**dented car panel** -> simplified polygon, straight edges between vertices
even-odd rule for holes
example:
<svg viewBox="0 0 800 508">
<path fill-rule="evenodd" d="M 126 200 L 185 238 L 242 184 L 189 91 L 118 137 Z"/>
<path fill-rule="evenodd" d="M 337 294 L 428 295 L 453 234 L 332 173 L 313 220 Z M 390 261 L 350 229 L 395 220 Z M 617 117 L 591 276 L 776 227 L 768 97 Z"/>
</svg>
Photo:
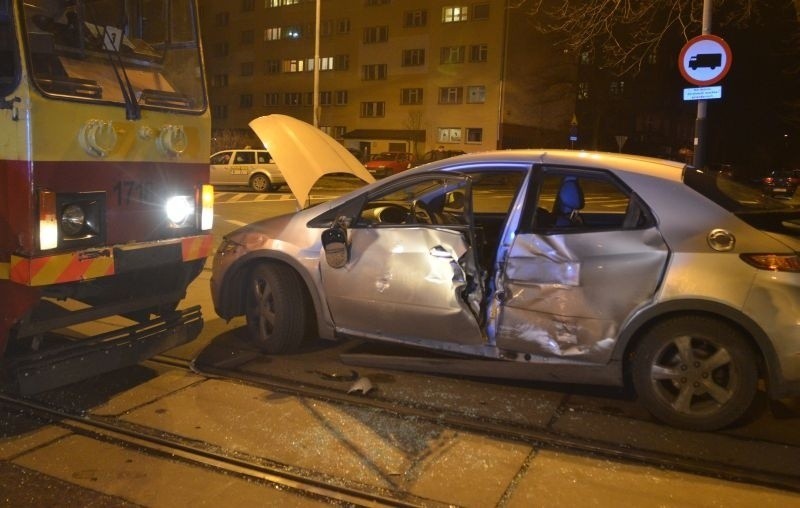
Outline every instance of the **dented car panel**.
<svg viewBox="0 0 800 508">
<path fill-rule="evenodd" d="M 475 345 L 484 344 L 475 311 L 462 296 L 469 281 L 475 274 L 468 274 L 467 270 L 474 271 L 471 249 L 461 232 L 442 229 L 417 228 L 351 229 L 350 262 L 342 269 L 335 269 L 321 263 L 322 281 L 330 310 L 340 331 L 352 335 L 437 342 L 458 342 Z"/>
<path fill-rule="evenodd" d="M 762 378 L 771 397 L 800 394 L 800 322 L 796 319 L 800 290 L 800 209 L 784 201 L 774 200 L 725 177 L 672 162 L 629 155 L 560 150 L 512 150 L 471 154 L 431 163 L 373 183 L 330 202 L 287 216 L 259 221 L 226 236 L 215 256 L 211 284 L 215 309 L 223 319 L 246 315 L 249 337 L 268 354 L 298 348 L 313 322 L 318 336 L 328 339 L 354 336 L 415 346 L 486 360 L 460 365 L 456 359 L 436 363 L 443 372 L 567 382 L 621 384 L 630 379 L 643 404 L 655 417 L 676 426 L 706 431 L 730 425 L 749 410 Z M 266 144 L 278 131 L 282 149 L 270 149 L 297 198 L 304 203 L 316 177 L 334 172 L 349 173 L 369 182 L 369 174 L 321 131 L 296 120 L 276 115 L 250 124 Z M 408 362 L 411 371 L 426 362 Z"/>
<path fill-rule="evenodd" d="M 504 304 L 498 318 L 496 344 L 503 348 L 548 356 L 566 357 L 600 363 L 608 361 L 622 325 L 636 310 L 652 302 L 668 258 L 669 251 L 655 227 L 643 230 L 599 232 L 579 235 L 518 235 L 509 253 L 505 268 L 500 278 Z"/>
</svg>

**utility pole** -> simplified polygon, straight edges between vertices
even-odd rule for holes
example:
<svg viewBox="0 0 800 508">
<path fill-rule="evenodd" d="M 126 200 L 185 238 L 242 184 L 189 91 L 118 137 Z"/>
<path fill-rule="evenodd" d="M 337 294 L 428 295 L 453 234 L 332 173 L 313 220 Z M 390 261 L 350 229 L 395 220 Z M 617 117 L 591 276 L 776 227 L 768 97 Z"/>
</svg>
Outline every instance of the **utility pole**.
<svg viewBox="0 0 800 508">
<path fill-rule="evenodd" d="M 707 163 L 707 141 L 706 137 L 707 131 L 707 100 L 699 100 L 697 106 L 697 114 L 695 126 L 694 151 L 693 166 L 699 169 L 704 167 Z M 707 35 L 711 33 L 712 13 L 712 0 L 703 0 L 702 34 Z"/>
<path fill-rule="evenodd" d="M 319 97 L 319 93 L 320 51 L 320 33 L 321 21 L 320 17 L 321 11 L 321 0 L 316 0 L 315 15 L 315 35 L 314 56 L 313 79 L 313 127 L 319 127 L 319 114 L 320 110 Z"/>
</svg>

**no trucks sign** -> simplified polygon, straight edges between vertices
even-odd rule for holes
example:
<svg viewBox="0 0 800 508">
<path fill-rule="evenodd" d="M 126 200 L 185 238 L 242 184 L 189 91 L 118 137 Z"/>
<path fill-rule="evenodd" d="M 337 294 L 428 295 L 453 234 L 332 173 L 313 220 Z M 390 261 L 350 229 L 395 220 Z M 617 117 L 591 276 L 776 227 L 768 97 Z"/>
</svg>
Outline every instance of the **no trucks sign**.
<svg viewBox="0 0 800 508">
<path fill-rule="evenodd" d="M 689 82 L 695 85 L 702 86 L 712 85 L 723 79 L 729 70 L 732 62 L 732 55 L 729 45 L 721 38 L 707 33 L 693 38 L 686 43 L 679 54 L 678 65 L 682 76 Z"/>
</svg>

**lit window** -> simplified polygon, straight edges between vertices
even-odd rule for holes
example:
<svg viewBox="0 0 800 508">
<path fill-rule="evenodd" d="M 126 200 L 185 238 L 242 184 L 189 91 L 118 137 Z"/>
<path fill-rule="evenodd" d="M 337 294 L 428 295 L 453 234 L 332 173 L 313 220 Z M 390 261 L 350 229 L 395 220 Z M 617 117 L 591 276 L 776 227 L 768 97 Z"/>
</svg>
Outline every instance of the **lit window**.
<svg viewBox="0 0 800 508">
<path fill-rule="evenodd" d="M 461 128 L 445 127 L 443 128 L 438 128 L 438 142 L 443 143 L 457 143 L 461 142 Z"/>
<path fill-rule="evenodd" d="M 302 72 L 305 70 L 305 60 L 288 59 L 290 60 L 284 60 L 282 64 L 282 68 L 283 72 L 289 73 Z"/>
<path fill-rule="evenodd" d="M 468 17 L 468 6 L 453 6 L 451 7 L 443 7 L 442 12 L 442 22 L 447 23 L 467 21 Z"/>
<path fill-rule="evenodd" d="M 589 84 L 586 82 L 582 82 L 578 84 L 577 96 L 578 100 L 584 100 L 588 99 L 589 95 Z"/>
<path fill-rule="evenodd" d="M 264 28 L 264 40 L 267 41 L 277 40 L 281 39 L 282 29 L 279 27 Z"/>
</svg>

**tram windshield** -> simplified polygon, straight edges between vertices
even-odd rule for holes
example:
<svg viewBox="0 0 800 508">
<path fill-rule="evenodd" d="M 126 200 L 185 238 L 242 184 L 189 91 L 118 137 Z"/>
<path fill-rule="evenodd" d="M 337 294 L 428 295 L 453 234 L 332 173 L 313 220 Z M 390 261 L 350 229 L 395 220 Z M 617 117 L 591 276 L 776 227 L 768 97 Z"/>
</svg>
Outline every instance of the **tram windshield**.
<svg viewBox="0 0 800 508">
<path fill-rule="evenodd" d="M 205 110 L 205 104 L 195 8 L 193 0 L 25 0 L 23 4 L 28 57 L 34 81 L 43 94 L 57 98 L 95 101 L 123 104 L 135 118 L 141 108 L 162 108 L 195 111 Z"/>
</svg>

